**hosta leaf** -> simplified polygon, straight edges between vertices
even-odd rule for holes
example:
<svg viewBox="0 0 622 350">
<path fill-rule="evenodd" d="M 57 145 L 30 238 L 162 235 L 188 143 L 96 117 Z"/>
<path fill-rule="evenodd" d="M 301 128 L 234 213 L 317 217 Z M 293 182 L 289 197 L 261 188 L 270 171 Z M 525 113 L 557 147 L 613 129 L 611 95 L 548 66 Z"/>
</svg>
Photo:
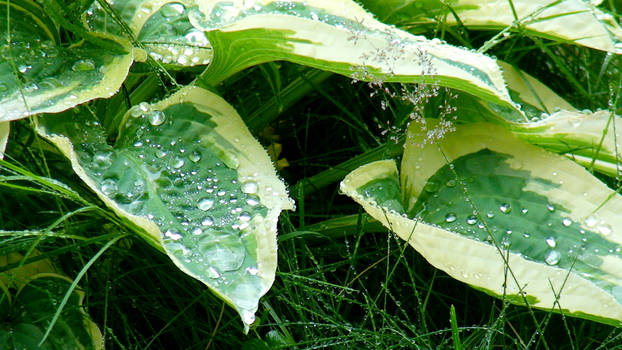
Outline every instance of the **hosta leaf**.
<svg viewBox="0 0 622 350">
<path fill-rule="evenodd" d="M 135 36 L 142 44 L 152 58 L 164 64 L 184 67 L 208 64 L 211 60 L 212 52 L 209 42 L 203 32 L 194 28 L 190 23 L 186 6 L 193 6 L 196 1 L 186 0 L 181 1 L 161 0 L 132 0 L 130 1 L 117 1 L 109 5 L 127 25 L 131 35 Z M 91 29 L 115 34 L 121 36 L 127 34 L 98 2 L 94 2 L 86 17 L 86 23 Z"/>
<path fill-rule="evenodd" d="M 450 1 L 432 0 L 427 1 L 409 0 L 361 0 L 362 4 L 385 22 L 408 27 L 414 31 L 422 30 L 418 27 L 436 23 L 440 21 L 452 25 L 460 24 L 473 29 L 501 29 L 514 26 L 517 19 L 526 31 L 545 38 L 572 43 L 610 52 L 622 53 L 622 30 L 612 15 L 602 12 L 587 1 L 575 0 L 553 0 L 543 1 L 521 0 L 454 0 Z"/>
<path fill-rule="evenodd" d="M 617 129 L 620 125 L 620 117 L 610 111 L 584 112 L 563 110 L 554 113 L 544 119 L 528 123 L 512 125 L 512 130 L 518 136 L 533 144 L 541 146 L 558 153 L 564 153 L 580 164 L 611 176 L 619 176 L 622 169 L 620 162 L 622 158 L 622 149 L 620 144 L 621 136 Z"/>
<path fill-rule="evenodd" d="M 82 306 L 84 295 L 82 291 L 74 290 L 45 342 L 39 346 L 41 340 L 64 295 L 72 282 L 69 278 L 57 272 L 49 259 L 43 259 L 0 273 L 0 349 L 103 349 L 104 342 L 100 331 L 96 325 L 89 319 Z M 12 253 L 6 256 L 0 256 L 0 267 L 19 262 L 24 257 L 17 253 Z M 11 290 L 16 290 L 15 295 L 11 295 Z"/>
<path fill-rule="evenodd" d="M 189 10 L 190 21 L 198 29 L 205 30 L 214 50 L 214 59 L 200 80 L 202 84 L 213 85 L 247 67 L 268 61 L 285 60 L 352 77 L 358 80 L 378 82 L 414 82 L 433 83 L 462 90 L 501 105 L 520 115 L 507 93 L 501 71 L 492 58 L 443 43 L 437 39 L 429 40 L 394 28 L 377 21 L 354 2 L 347 0 L 338 1 L 318 0 L 276 1 L 270 0 L 250 1 L 211 1 L 199 2 L 199 6 Z"/>
<path fill-rule="evenodd" d="M 437 126 L 430 121 L 424 130 L 417 122 L 412 124 L 401 168 L 401 181 L 394 161 L 386 160 L 368 164 L 349 174 L 342 183 L 341 190 L 363 206 L 365 210 L 408 242 L 433 265 L 457 279 L 495 296 L 502 297 L 513 303 L 547 309 L 622 326 L 622 280 L 620 252 L 622 241 L 621 220 L 622 198 L 574 162 L 521 141 L 501 126 L 483 123 L 458 126 L 455 132 L 446 136 L 437 144 L 424 144 L 427 131 Z"/>
<path fill-rule="evenodd" d="M 92 99 L 111 96 L 118 90 L 126 76 L 132 61 L 132 51 L 127 41 L 102 34 L 93 35 L 89 40 L 85 40 L 70 46 L 62 46 L 57 40 L 57 30 L 36 3 L 27 0 L 18 1 L 0 2 L 0 100 L 0 122 L 18 119 L 34 114 L 59 112 Z"/>
<path fill-rule="evenodd" d="M 9 135 L 10 129 L 10 123 L 8 122 L 0 122 L 0 159 L 3 159 Z"/>
<path fill-rule="evenodd" d="M 277 178 L 268 154 L 251 135 L 234 109 L 218 96 L 198 87 L 187 87 L 161 102 L 151 105 L 144 103 L 130 110 L 114 145 L 108 145 L 103 128 L 87 113 L 67 113 L 61 117 L 47 116 L 40 118 L 40 133 L 55 144 L 71 160 L 74 170 L 98 195 L 107 205 L 145 231 L 144 238 L 154 246 L 164 251 L 181 270 L 204 283 L 239 312 L 246 326 L 253 322 L 259 298 L 266 293 L 274 280 L 276 265 L 276 223 L 281 210 L 292 208 L 283 183 Z"/>
</svg>

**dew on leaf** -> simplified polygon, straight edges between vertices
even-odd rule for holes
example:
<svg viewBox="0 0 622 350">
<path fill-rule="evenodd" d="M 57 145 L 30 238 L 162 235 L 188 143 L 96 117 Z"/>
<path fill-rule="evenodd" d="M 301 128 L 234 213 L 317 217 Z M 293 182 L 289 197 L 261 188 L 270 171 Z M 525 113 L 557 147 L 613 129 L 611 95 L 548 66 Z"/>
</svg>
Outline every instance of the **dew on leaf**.
<svg viewBox="0 0 622 350">
<path fill-rule="evenodd" d="M 72 66 L 72 70 L 75 72 L 81 72 L 90 71 L 94 70 L 95 66 L 95 63 L 90 59 L 82 59 L 84 60 L 79 60 L 75 62 Z"/>
<path fill-rule="evenodd" d="M 154 126 L 158 126 L 163 124 L 166 120 L 166 116 L 164 112 L 157 110 L 155 110 L 148 113 L 147 116 L 148 119 L 150 124 Z"/>
<path fill-rule="evenodd" d="M 561 254 L 559 251 L 555 250 L 551 250 L 547 252 L 545 256 L 545 262 L 549 265 L 557 265 L 561 259 Z"/>
<path fill-rule="evenodd" d="M 236 235 L 229 235 L 222 237 L 216 238 L 212 235 L 208 235 L 201 241 L 200 248 L 209 265 L 223 272 L 237 270 L 242 264 L 246 255 L 246 250 L 240 238 Z"/>
<path fill-rule="evenodd" d="M 175 231 L 171 230 L 168 230 L 165 232 L 165 236 L 171 239 L 176 241 L 182 238 L 182 235 L 179 233 Z"/>
<path fill-rule="evenodd" d="M 257 193 L 258 189 L 258 184 L 252 181 L 250 181 L 248 182 L 243 183 L 242 188 L 242 192 L 249 194 L 253 194 Z"/>
<path fill-rule="evenodd" d="M 547 237 L 545 240 L 546 244 L 550 247 L 552 248 L 556 247 L 556 241 L 554 237 Z"/>
<path fill-rule="evenodd" d="M 183 14 L 185 10 L 185 6 L 183 4 L 179 3 L 171 3 L 164 6 L 160 9 L 160 13 L 161 13 L 163 17 L 167 17 L 167 18 L 179 16 Z"/>
<path fill-rule="evenodd" d="M 192 152 L 187 157 L 194 163 L 196 163 L 200 161 L 202 156 L 200 152 L 196 150 Z"/>
<path fill-rule="evenodd" d="M 171 165 L 173 166 L 171 167 L 178 169 L 182 167 L 185 163 L 185 162 L 182 158 L 178 157 L 175 157 L 172 161 Z"/>
<path fill-rule="evenodd" d="M 452 213 L 448 213 L 445 218 L 445 220 L 447 223 L 451 223 L 457 220 L 456 214 Z"/>
<path fill-rule="evenodd" d="M 210 209 L 214 206 L 214 200 L 207 198 L 205 198 L 201 200 L 200 201 L 198 204 L 198 208 L 203 211 L 206 211 Z"/>
<path fill-rule="evenodd" d="M 203 219 L 201 223 L 204 226 L 212 226 L 214 223 L 214 219 L 208 216 L 204 218 Z"/>
<path fill-rule="evenodd" d="M 107 178 L 109 179 L 104 179 L 101 183 L 101 190 L 104 194 L 105 195 L 109 197 L 114 196 L 116 193 L 117 195 L 118 187 L 116 180 L 115 180 L 111 178 Z"/>
<path fill-rule="evenodd" d="M 474 225 L 477 221 L 477 220 L 476 216 L 472 215 L 467 218 L 466 223 L 470 225 Z"/>
<path fill-rule="evenodd" d="M 250 213 L 246 212 L 241 212 L 239 216 L 239 220 L 243 222 L 247 222 L 251 220 L 251 216 Z"/>
<path fill-rule="evenodd" d="M 502 213 L 507 214 L 511 212 L 511 207 L 508 203 L 504 203 L 499 206 L 499 209 Z"/>
<path fill-rule="evenodd" d="M 251 206 L 255 206 L 259 204 L 260 202 L 258 197 L 254 195 L 249 195 L 246 200 L 246 203 Z"/>
<path fill-rule="evenodd" d="M 603 235 L 608 235 L 612 233 L 612 229 L 610 225 L 605 223 L 603 223 L 597 227 L 598 231 Z"/>
<path fill-rule="evenodd" d="M 568 227 L 572 224 L 572 220 L 568 218 L 563 218 L 562 221 L 562 225 L 566 227 Z"/>
</svg>

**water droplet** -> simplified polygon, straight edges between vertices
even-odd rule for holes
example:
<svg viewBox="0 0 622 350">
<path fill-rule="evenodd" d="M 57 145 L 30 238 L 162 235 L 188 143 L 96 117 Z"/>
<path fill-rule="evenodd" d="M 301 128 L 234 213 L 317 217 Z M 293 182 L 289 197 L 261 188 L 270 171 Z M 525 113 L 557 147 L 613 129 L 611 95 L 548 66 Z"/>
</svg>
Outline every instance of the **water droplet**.
<svg viewBox="0 0 622 350">
<path fill-rule="evenodd" d="M 489 212 L 485 215 L 489 218 L 493 218 L 494 217 L 494 213 L 490 212 Z"/>
<path fill-rule="evenodd" d="M 251 206 L 255 206 L 259 204 L 260 203 L 259 198 L 259 197 L 252 195 L 251 195 L 246 199 L 246 203 Z"/>
<path fill-rule="evenodd" d="M 452 188 L 450 187 L 455 187 L 456 185 L 456 181 L 455 179 L 451 179 L 446 182 L 446 186 Z"/>
<path fill-rule="evenodd" d="M 256 267 L 247 267 L 246 270 L 249 274 L 253 275 L 257 275 L 259 271 L 260 270 Z"/>
<path fill-rule="evenodd" d="M 561 258 L 561 253 L 555 250 L 551 250 L 546 254 L 545 258 L 545 262 L 549 265 L 557 265 L 559 262 Z"/>
<path fill-rule="evenodd" d="M 453 213 L 448 213 L 445 218 L 445 220 L 447 223 L 451 223 L 455 221 L 456 221 L 457 218 L 455 214 Z"/>
<path fill-rule="evenodd" d="M 188 157 L 193 163 L 196 163 L 200 161 L 201 159 L 201 154 L 199 151 L 195 150 L 196 151 L 191 152 Z"/>
<path fill-rule="evenodd" d="M 182 235 L 176 231 L 168 230 L 165 232 L 165 236 L 175 241 L 176 241 L 182 238 Z"/>
<path fill-rule="evenodd" d="M 207 273 L 208 277 L 215 279 L 220 277 L 220 273 L 214 268 L 213 267 L 209 267 L 207 270 Z"/>
<path fill-rule="evenodd" d="M 242 188 L 242 192 L 249 194 L 253 194 L 257 193 L 258 189 L 258 187 L 257 183 L 251 181 L 243 183 Z"/>
<path fill-rule="evenodd" d="M 527 208 L 523 208 L 522 210 L 521 208 L 521 213 L 523 214 L 527 214 L 528 213 L 528 209 Z"/>
<path fill-rule="evenodd" d="M 525 238 L 529 238 L 531 236 L 530 233 L 523 233 L 523 237 Z"/>
<path fill-rule="evenodd" d="M 556 246 L 556 241 L 554 237 L 547 237 L 545 240 L 547 245 L 552 248 L 555 248 Z"/>
<path fill-rule="evenodd" d="M 595 227 L 598 223 L 598 218 L 592 215 L 591 215 L 587 217 L 584 222 L 585 222 L 586 226 L 592 228 L 590 227 Z"/>
<path fill-rule="evenodd" d="M 92 159 L 93 163 L 96 167 L 105 169 L 109 168 L 112 164 L 112 152 L 96 152 Z"/>
<path fill-rule="evenodd" d="M 549 203 L 546 206 L 547 210 L 550 212 L 554 212 L 555 210 L 555 209 L 554 205 L 553 205 Z"/>
<path fill-rule="evenodd" d="M 469 225 L 474 225 L 477 221 L 477 217 L 473 215 L 472 215 L 467 218 L 466 223 Z"/>
<path fill-rule="evenodd" d="M 563 226 L 568 227 L 572 224 L 572 220 L 568 218 L 563 218 L 562 221 Z"/>
<path fill-rule="evenodd" d="M 179 169 L 180 168 L 185 164 L 185 162 L 182 158 L 178 157 L 175 157 L 172 162 L 171 164 L 173 168 Z"/>
<path fill-rule="evenodd" d="M 193 235 L 201 235 L 203 232 L 204 231 L 200 228 L 196 228 L 192 231 Z"/>
<path fill-rule="evenodd" d="M 163 124 L 166 120 L 166 116 L 164 112 L 157 110 L 155 110 L 150 112 L 147 116 L 150 124 L 154 126 L 158 126 Z"/>
<path fill-rule="evenodd" d="M 239 220 L 243 222 L 247 222 L 251 220 L 251 216 L 250 213 L 246 212 L 241 212 L 239 216 Z"/>
<path fill-rule="evenodd" d="M 109 179 L 104 179 L 101 183 L 101 190 L 104 194 L 105 195 L 109 197 L 116 195 L 118 190 L 117 182 L 113 179 L 111 178 L 107 178 Z"/>
<path fill-rule="evenodd" d="M 72 66 L 72 70 L 75 72 L 81 72 L 90 71 L 94 69 L 95 67 L 93 60 L 89 59 L 85 59 L 83 60 L 79 60 L 75 62 Z"/>
<path fill-rule="evenodd" d="M 204 226 L 212 226 L 214 224 L 214 220 L 210 217 L 208 216 L 204 218 L 201 223 Z"/>
<path fill-rule="evenodd" d="M 597 227 L 598 231 L 603 235 L 608 235 L 612 233 L 612 229 L 610 225 L 605 223 L 603 223 Z"/>
<path fill-rule="evenodd" d="M 198 207 L 201 210 L 206 211 L 210 209 L 214 206 L 214 200 L 208 198 L 204 198 L 199 202 Z"/>
<path fill-rule="evenodd" d="M 244 261 L 246 254 L 246 249 L 238 235 L 230 235 L 220 236 L 216 238 L 212 235 L 207 235 L 201 242 L 199 248 L 202 252 L 202 255 L 206 258 L 208 265 L 212 266 L 220 271 L 233 271 L 238 269 Z"/>
<path fill-rule="evenodd" d="M 255 316 L 253 312 L 247 310 L 243 310 L 242 312 L 242 316 L 244 323 L 249 325 L 253 323 L 255 320 Z"/>
<path fill-rule="evenodd" d="M 511 206 L 507 203 L 502 203 L 504 204 L 500 205 L 499 209 L 502 213 L 507 214 L 511 212 Z"/>
</svg>

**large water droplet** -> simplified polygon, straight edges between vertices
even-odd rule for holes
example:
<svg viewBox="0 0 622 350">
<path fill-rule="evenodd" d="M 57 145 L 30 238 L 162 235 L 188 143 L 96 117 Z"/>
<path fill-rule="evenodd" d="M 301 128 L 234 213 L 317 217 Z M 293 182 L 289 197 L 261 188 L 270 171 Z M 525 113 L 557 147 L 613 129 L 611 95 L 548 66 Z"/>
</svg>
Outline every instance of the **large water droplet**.
<svg viewBox="0 0 622 350">
<path fill-rule="evenodd" d="M 452 213 L 448 213 L 445 218 L 445 220 L 447 223 L 451 223 L 457 220 L 456 214 Z"/>
<path fill-rule="evenodd" d="M 149 112 L 147 115 L 148 120 L 151 125 L 156 126 L 162 125 L 165 121 L 166 120 L 166 116 L 164 112 L 157 110 L 156 110 Z"/>
<path fill-rule="evenodd" d="M 243 310 L 242 312 L 242 316 L 244 323 L 248 324 L 248 325 L 252 324 L 255 320 L 255 316 L 253 312 L 247 310 Z"/>
<path fill-rule="evenodd" d="M 93 60 L 89 59 L 85 59 L 83 60 L 79 60 L 75 62 L 72 66 L 72 70 L 75 72 L 81 72 L 90 71 L 94 69 L 95 67 Z"/>
<path fill-rule="evenodd" d="M 250 213 L 246 212 L 241 212 L 239 216 L 239 220 L 243 222 L 247 222 L 251 220 L 251 216 Z"/>
<path fill-rule="evenodd" d="M 182 158 L 178 157 L 175 157 L 172 161 L 171 165 L 173 166 L 171 167 L 178 169 L 182 167 L 185 163 L 185 162 Z"/>
<path fill-rule="evenodd" d="M 510 204 L 506 203 L 504 203 L 499 206 L 499 209 L 502 213 L 507 214 L 511 212 L 511 208 Z"/>
<path fill-rule="evenodd" d="M 214 200 L 213 200 L 209 198 L 204 198 L 199 202 L 198 207 L 201 210 L 206 211 L 210 209 L 214 206 Z"/>
<path fill-rule="evenodd" d="M 561 259 L 561 254 L 559 251 L 555 250 L 551 250 L 546 254 L 545 258 L 545 262 L 549 265 L 557 265 Z"/>
<path fill-rule="evenodd" d="M 202 254 L 206 258 L 208 265 L 212 266 L 220 271 L 233 271 L 238 269 L 243 263 L 246 254 L 246 250 L 238 235 L 229 235 L 216 238 L 212 235 L 208 235 L 206 239 L 202 240 L 200 247 Z"/>
<path fill-rule="evenodd" d="M 255 206 L 259 204 L 260 202 L 259 197 L 258 197 L 254 195 L 249 195 L 247 199 L 246 198 L 246 203 L 251 206 Z"/>
<path fill-rule="evenodd" d="M 214 223 L 214 219 L 208 216 L 204 218 L 201 223 L 204 226 L 212 226 Z"/>
<path fill-rule="evenodd" d="M 552 248 L 556 247 L 556 241 L 554 237 L 547 237 L 545 240 L 547 245 Z"/>
<path fill-rule="evenodd" d="M 568 218 L 563 218 L 562 221 L 563 226 L 568 227 L 572 224 L 572 220 Z"/>
</svg>

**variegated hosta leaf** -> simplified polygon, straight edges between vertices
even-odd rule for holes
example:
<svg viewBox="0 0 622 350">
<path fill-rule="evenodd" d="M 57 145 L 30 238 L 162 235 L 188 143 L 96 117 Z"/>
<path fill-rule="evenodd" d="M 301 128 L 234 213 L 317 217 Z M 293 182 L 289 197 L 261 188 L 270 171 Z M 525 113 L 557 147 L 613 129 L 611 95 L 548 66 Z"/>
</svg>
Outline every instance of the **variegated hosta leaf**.
<svg viewBox="0 0 622 350">
<path fill-rule="evenodd" d="M 267 292 L 274 280 L 276 265 L 276 225 L 280 210 L 293 208 L 283 184 L 278 178 L 267 153 L 251 135 L 234 109 L 218 96 L 198 87 L 187 87 L 161 102 L 151 105 L 144 103 L 130 110 L 114 146 L 107 145 L 103 128 L 87 113 L 67 113 L 62 116 L 46 116 L 39 119 L 39 132 L 56 145 L 71 160 L 74 170 L 98 195 L 111 208 L 146 231 L 145 239 L 166 253 L 181 270 L 204 283 L 239 312 L 247 328 L 253 321 L 259 298 Z"/>
<path fill-rule="evenodd" d="M 622 326 L 622 260 L 620 254 L 622 239 L 622 220 L 619 215 L 622 209 L 622 198 L 572 161 L 521 141 L 501 126 L 483 123 L 458 126 L 455 132 L 446 136 L 437 144 L 424 144 L 426 130 L 418 129 L 420 124 L 413 123 L 403 159 L 400 180 L 395 162 L 388 160 L 371 163 L 352 172 L 342 181 L 341 189 L 364 207 L 366 211 L 407 241 L 433 265 L 457 279 L 495 296 L 503 296 L 513 303 L 533 306 Z M 436 124 L 429 122 L 426 129 L 433 129 Z"/>
<path fill-rule="evenodd" d="M 144 46 L 150 56 L 160 62 L 167 65 L 184 67 L 208 64 L 211 60 L 212 54 L 212 49 L 203 31 L 196 29 L 189 23 L 187 6 L 195 6 L 195 1 L 191 0 L 174 1 L 170 0 L 131 0 L 112 2 L 110 5 L 127 24 L 132 35 L 136 37 Z M 107 13 L 98 2 L 94 2 L 85 17 L 87 25 L 94 30 L 106 32 L 121 36 L 125 35 L 124 31 Z"/>
<path fill-rule="evenodd" d="M 429 1 L 407 0 L 360 0 L 364 6 L 374 13 L 383 21 L 410 28 L 417 32 L 418 27 L 436 23 L 440 20 L 451 25 L 460 24 L 473 29 L 501 29 L 515 25 L 517 18 L 522 27 L 533 34 L 546 38 L 572 43 L 618 54 L 622 54 L 622 30 L 612 15 L 602 12 L 588 1 L 574 0 L 553 0 L 543 1 L 521 0 L 457 0 L 447 1 L 435 0 Z"/>
<path fill-rule="evenodd" d="M 11 349 L 104 349 L 104 343 L 102 335 L 96 324 L 90 320 L 82 307 L 84 293 L 78 289 L 73 292 L 45 342 L 40 347 L 39 344 L 61 300 L 72 282 L 68 277 L 59 274 L 47 258 L 36 262 L 27 264 L 0 274 L 0 349 Z M 0 267 L 19 262 L 24 257 L 17 253 L 12 253 L 7 256 L 0 256 Z M 11 290 L 17 290 L 16 295 L 11 295 Z"/>
<path fill-rule="evenodd" d="M 480 54 L 443 43 L 437 39 L 430 40 L 393 28 L 376 20 L 351 0 L 309 0 L 281 1 L 267 0 L 249 1 L 237 0 L 233 1 L 203 1 L 196 7 L 189 10 L 190 21 L 198 29 L 205 30 L 214 50 L 214 58 L 206 72 L 199 80 L 206 84 L 215 84 L 243 69 L 256 64 L 276 60 L 286 60 L 296 63 L 349 76 L 359 80 L 379 82 L 415 82 L 434 83 L 462 90 L 519 112 L 508 95 L 501 72 L 493 59 Z"/>
<path fill-rule="evenodd" d="M 3 159 L 9 135 L 10 129 L 10 123 L 8 122 L 0 122 L 0 159 Z"/>
<path fill-rule="evenodd" d="M 620 123 L 620 117 L 609 111 L 586 112 L 562 110 L 552 114 L 544 119 L 528 123 L 512 125 L 511 128 L 516 135 L 531 143 L 559 153 L 564 153 L 577 162 L 589 168 L 593 168 L 602 173 L 612 176 L 619 176 L 622 171 L 622 165 L 620 161 L 622 157 L 621 135 L 618 129 L 622 127 Z"/>
<path fill-rule="evenodd" d="M 37 4 L 28 0 L 0 2 L 0 122 L 23 118 L 33 114 L 59 112 L 93 99 L 112 96 L 118 89 L 126 77 L 133 58 L 132 51 L 127 41 L 102 34 L 93 36 L 98 42 L 91 40 L 83 41 L 68 47 L 61 46 L 57 40 L 57 29 Z"/>
</svg>

